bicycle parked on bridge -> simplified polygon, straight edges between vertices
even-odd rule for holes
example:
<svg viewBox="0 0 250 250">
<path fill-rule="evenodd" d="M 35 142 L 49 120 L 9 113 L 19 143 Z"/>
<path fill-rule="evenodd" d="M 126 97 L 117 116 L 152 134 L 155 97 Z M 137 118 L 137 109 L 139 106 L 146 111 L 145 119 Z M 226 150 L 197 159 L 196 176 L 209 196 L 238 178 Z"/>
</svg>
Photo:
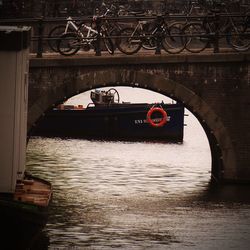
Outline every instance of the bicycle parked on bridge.
<svg viewBox="0 0 250 250">
<path fill-rule="evenodd" d="M 61 41 L 61 36 L 68 33 L 77 33 L 82 37 L 88 38 L 90 40 L 91 36 L 93 36 L 97 31 L 95 26 L 95 21 L 96 16 L 94 16 L 92 21 L 91 21 L 87 19 L 83 21 L 75 20 L 74 21 L 72 17 L 68 17 L 66 20 L 66 24 L 63 24 L 56 26 L 52 29 L 50 31 L 48 35 L 48 44 L 52 51 L 57 52 L 59 52 L 58 47 L 58 43 L 60 39 Z M 104 2 L 101 6 L 106 8 L 106 11 L 99 17 L 104 17 L 110 14 L 112 14 L 113 15 L 115 10 L 113 5 L 112 4 L 110 8 L 107 7 L 105 3 Z M 103 25 L 101 34 L 105 34 L 107 38 L 107 32 L 109 31 L 107 26 L 107 24 L 105 28 Z M 106 40 L 108 39 L 104 39 L 105 46 L 106 48 L 108 46 L 111 50 L 111 42 Z M 85 35 L 83 37 L 81 33 Z M 87 49 L 86 45 L 84 49 Z"/>
<path fill-rule="evenodd" d="M 195 20 L 193 19 L 199 20 L 200 17 L 205 16 L 208 12 L 208 6 L 204 6 L 199 0 L 189 0 L 185 6 L 184 4 L 184 9 L 180 13 L 185 15 L 185 18 L 182 18 L 177 21 L 175 21 L 175 26 L 177 26 L 178 25 L 181 29 L 191 21 L 189 20 Z"/>
<path fill-rule="evenodd" d="M 240 52 L 247 51 L 250 47 L 250 24 L 249 17 L 237 16 L 231 15 L 227 9 L 224 4 L 220 4 L 214 9 L 210 9 L 210 14 L 204 17 L 202 21 L 195 22 L 191 22 L 185 25 L 183 29 L 183 33 L 185 38 L 185 48 L 190 52 L 194 53 L 198 53 L 208 48 L 210 44 L 215 42 L 216 37 L 215 36 L 217 33 L 219 39 L 225 38 L 228 45 L 235 50 Z M 224 9 L 226 12 L 222 14 L 221 9 Z"/>
<path fill-rule="evenodd" d="M 116 44 L 119 50 L 125 54 L 131 55 L 139 51 L 142 47 L 145 49 L 155 49 L 159 46 L 169 53 L 174 54 L 179 53 L 185 48 L 185 44 L 183 40 L 182 31 L 179 27 L 174 24 L 170 24 L 165 21 L 163 16 L 150 22 L 146 21 L 139 20 L 135 27 L 126 27 L 119 32 L 118 35 L 119 36 L 116 40 Z"/>
<path fill-rule="evenodd" d="M 69 18 L 68 17 L 68 21 L 67 25 L 71 25 L 75 30 L 75 32 L 69 32 L 62 35 L 61 36 L 59 40 L 57 45 L 58 51 L 61 55 L 68 56 L 70 56 L 76 54 L 82 47 L 85 51 L 89 51 L 92 47 L 95 51 L 97 47 L 97 43 L 98 35 L 100 35 L 100 37 L 108 53 L 113 54 L 114 52 L 114 48 L 113 43 L 110 37 L 109 36 L 107 29 L 103 26 L 100 27 L 100 31 L 96 30 L 98 29 L 93 29 L 92 27 L 82 23 L 80 28 L 76 26 L 74 22 Z"/>
</svg>

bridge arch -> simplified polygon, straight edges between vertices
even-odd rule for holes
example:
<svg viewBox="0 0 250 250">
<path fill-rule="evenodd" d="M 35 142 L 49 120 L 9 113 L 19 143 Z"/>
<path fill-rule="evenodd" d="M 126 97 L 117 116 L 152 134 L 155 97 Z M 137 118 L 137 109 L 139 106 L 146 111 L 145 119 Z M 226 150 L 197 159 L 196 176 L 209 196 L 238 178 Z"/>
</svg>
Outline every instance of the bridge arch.
<svg viewBox="0 0 250 250">
<path fill-rule="evenodd" d="M 75 78 L 66 79 L 59 84 L 57 83 L 56 88 L 48 88 L 44 95 L 41 95 L 29 108 L 29 122 L 28 127 L 29 131 L 32 131 L 32 125 L 49 109 L 67 99 L 75 95 L 95 88 L 113 86 L 126 86 L 142 88 L 154 91 L 174 99 L 175 100 L 183 103 L 188 110 L 198 119 L 206 134 L 208 139 L 211 151 L 212 167 L 212 177 L 219 180 L 226 179 L 232 179 L 236 174 L 236 159 L 231 140 L 230 135 L 227 130 L 222 121 L 216 114 L 212 108 L 197 94 L 183 85 L 170 79 L 165 78 L 163 75 L 150 73 L 149 72 L 132 70 L 117 70 L 113 71 L 101 70 L 94 70 L 96 71 L 85 72 L 83 73 L 80 71 L 75 74 Z"/>
</svg>

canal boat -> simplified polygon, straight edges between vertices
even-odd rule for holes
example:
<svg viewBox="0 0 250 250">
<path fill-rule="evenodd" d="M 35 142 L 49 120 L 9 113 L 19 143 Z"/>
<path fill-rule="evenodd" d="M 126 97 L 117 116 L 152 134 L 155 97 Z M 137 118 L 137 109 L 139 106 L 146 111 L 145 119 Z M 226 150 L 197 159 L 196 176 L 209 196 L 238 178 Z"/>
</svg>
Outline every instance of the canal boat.
<svg viewBox="0 0 250 250">
<path fill-rule="evenodd" d="M 52 198 L 52 187 L 49 182 L 26 173 L 24 178 L 16 182 L 16 189 L 14 193 L 0 193 L 0 204 L 1 226 L 0 228 L 2 243 L 6 248 L 4 249 L 28 249 L 47 223 L 49 212 L 49 208 Z"/>
<path fill-rule="evenodd" d="M 81 105 L 67 105 L 61 104 L 46 113 L 40 120 L 34 128 L 31 134 L 33 136 L 50 136 L 71 137 L 95 139 L 128 140 L 158 141 L 183 142 L 184 114 L 184 106 L 180 103 L 138 103 L 120 102 L 120 97 L 118 92 L 114 87 L 106 91 L 102 90 L 91 91 L 90 96 L 92 102 L 85 107 Z"/>
</svg>

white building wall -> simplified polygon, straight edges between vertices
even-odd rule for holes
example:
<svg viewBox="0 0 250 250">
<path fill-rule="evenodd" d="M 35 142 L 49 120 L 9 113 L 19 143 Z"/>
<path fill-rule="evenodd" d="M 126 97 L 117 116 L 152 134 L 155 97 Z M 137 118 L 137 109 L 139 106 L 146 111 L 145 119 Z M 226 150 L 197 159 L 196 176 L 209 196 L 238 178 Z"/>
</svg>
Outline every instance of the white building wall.
<svg viewBox="0 0 250 250">
<path fill-rule="evenodd" d="M 17 51 L 5 51 L 0 49 L 0 124 L 0 192 L 9 193 L 14 193 L 17 179 L 23 177 L 25 169 L 26 145 L 27 112 L 28 96 L 28 48 Z"/>
</svg>

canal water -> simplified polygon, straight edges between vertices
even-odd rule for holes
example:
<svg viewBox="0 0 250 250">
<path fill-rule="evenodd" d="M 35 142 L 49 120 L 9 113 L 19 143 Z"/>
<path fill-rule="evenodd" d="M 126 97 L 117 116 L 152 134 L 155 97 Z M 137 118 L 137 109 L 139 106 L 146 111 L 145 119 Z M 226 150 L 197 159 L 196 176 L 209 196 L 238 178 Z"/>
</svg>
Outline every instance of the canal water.
<svg viewBox="0 0 250 250">
<path fill-rule="evenodd" d="M 126 249 L 130 250 L 159 249 L 212 249 L 249 249 L 250 243 L 250 189 L 246 186 L 215 186 L 210 184 L 211 164 L 210 150 L 205 134 L 197 120 L 187 111 L 184 140 L 182 144 L 138 142 L 106 141 L 34 137 L 30 138 L 27 149 L 27 170 L 31 173 L 50 181 L 53 185 L 54 194 L 50 212 L 49 220 L 42 234 L 35 244 L 34 249 L 68 250 L 93 249 Z M 153 102 L 165 98 L 146 93 L 141 95 Z M 125 89 L 123 93 L 126 98 L 132 98 L 134 94 Z M 79 102 L 79 97 L 74 97 L 71 102 Z"/>
</svg>

